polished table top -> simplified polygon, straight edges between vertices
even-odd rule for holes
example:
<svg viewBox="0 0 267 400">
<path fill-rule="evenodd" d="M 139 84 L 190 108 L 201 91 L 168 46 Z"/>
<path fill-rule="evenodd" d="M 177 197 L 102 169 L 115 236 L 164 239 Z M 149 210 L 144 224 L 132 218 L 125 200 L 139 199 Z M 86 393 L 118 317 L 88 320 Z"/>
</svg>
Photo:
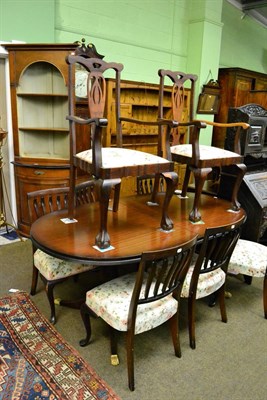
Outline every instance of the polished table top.
<svg viewBox="0 0 267 400">
<path fill-rule="evenodd" d="M 99 203 L 93 203 L 80 206 L 75 210 L 76 223 L 65 224 L 60 219 L 67 218 L 68 210 L 62 210 L 48 214 L 40 218 L 33 223 L 30 234 L 34 245 L 51 255 L 58 258 L 97 265 L 114 265 L 139 262 L 142 252 L 168 248 L 191 239 L 197 235 L 201 238 L 204 234 L 206 228 L 224 225 L 233 224 L 241 219 L 245 213 L 243 209 L 238 212 L 230 212 L 230 202 L 207 195 L 201 195 L 201 202 L 202 224 L 194 224 L 189 221 L 188 216 L 191 209 L 194 194 L 189 193 L 187 199 L 181 199 L 176 195 L 172 198 L 168 214 L 174 223 L 173 231 L 165 232 L 160 230 L 161 206 L 150 206 L 146 204 L 150 197 L 146 196 L 121 197 L 118 212 L 110 211 L 108 217 L 108 230 L 111 240 L 111 245 L 114 249 L 102 252 L 93 247 L 99 227 Z M 164 197 L 159 195 L 160 205 Z"/>
</svg>

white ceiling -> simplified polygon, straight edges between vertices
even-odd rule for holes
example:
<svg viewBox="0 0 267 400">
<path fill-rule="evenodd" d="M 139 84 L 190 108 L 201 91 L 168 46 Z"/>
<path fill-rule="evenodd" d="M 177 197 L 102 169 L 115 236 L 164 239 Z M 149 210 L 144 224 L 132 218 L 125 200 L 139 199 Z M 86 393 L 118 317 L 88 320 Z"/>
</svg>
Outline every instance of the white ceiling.
<svg viewBox="0 0 267 400">
<path fill-rule="evenodd" d="M 239 9 L 243 11 L 244 15 L 248 15 L 253 18 L 259 23 L 265 27 L 267 27 L 267 0 L 226 0 L 230 3 Z"/>
</svg>

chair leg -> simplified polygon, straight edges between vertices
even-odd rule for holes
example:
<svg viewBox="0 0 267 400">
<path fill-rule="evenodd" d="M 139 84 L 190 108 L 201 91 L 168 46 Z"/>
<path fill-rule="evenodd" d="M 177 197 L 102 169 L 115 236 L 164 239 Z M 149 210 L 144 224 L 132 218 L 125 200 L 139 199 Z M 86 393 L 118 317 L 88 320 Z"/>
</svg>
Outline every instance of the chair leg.
<svg viewBox="0 0 267 400">
<path fill-rule="evenodd" d="M 173 223 L 171 219 L 169 218 L 168 214 L 168 210 L 171 199 L 176 188 L 178 183 L 178 175 L 174 172 L 170 172 L 166 173 L 163 173 L 164 178 L 166 183 L 166 192 L 163 205 L 162 211 L 161 228 L 166 231 L 170 231 L 173 227 Z"/>
<path fill-rule="evenodd" d="M 177 312 L 173 317 L 169 319 L 169 321 L 171 332 L 172 338 L 175 354 L 175 356 L 180 358 L 181 356 L 181 349 L 179 335 L 179 320 L 178 315 L 180 314 Z"/>
<path fill-rule="evenodd" d="M 241 205 L 238 200 L 238 192 L 244 176 L 246 172 L 247 168 L 245 164 L 238 164 L 235 166 L 237 169 L 237 170 L 235 182 L 233 189 L 231 201 L 232 203 L 232 209 L 233 211 L 237 211 L 240 210 Z"/>
<path fill-rule="evenodd" d="M 71 165 L 70 172 L 70 181 L 69 185 L 70 189 L 69 191 L 68 210 L 68 218 L 70 219 L 74 219 L 75 198 L 75 183 L 76 167 L 73 165 Z"/>
<path fill-rule="evenodd" d="M 107 227 L 108 209 L 111 192 L 113 186 L 119 183 L 120 182 L 115 182 L 112 180 L 98 180 L 101 182 L 100 185 L 100 197 L 99 201 L 100 211 L 100 230 L 95 239 L 95 243 L 100 249 L 104 249 L 109 247 L 110 245 L 110 239 L 109 235 L 107 231 Z"/>
<path fill-rule="evenodd" d="M 266 320 L 267 318 L 267 268 L 266 271 L 263 284 L 263 298 L 264 314 Z"/>
<path fill-rule="evenodd" d="M 181 196 L 184 197 L 186 197 L 187 193 L 187 191 L 189 183 L 191 172 L 190 168 L 187 164 L 186 169 L 186 170 L 183 183 Z"/>
<path fill-rule="evenodd" d="M 36 293 L 36 289 L 38 280 L 39 270 L 33 265 L 32 277 L 32 281 L 30 294 L 33 295 L 37 294 Z"/>
<path fill-rule="evenodd" d="M 126 343 L 127 358 L 128 378 L 128 385 L 130 390 L 133 391 L 134 391 L 135 387 L 134 376 L 134 332 L 130 331 L 127 332 Z"/>
<path fill-rule="evenodd" d="M 246 284 L 251 285 L 252 281 L 252 277 L 253 276 L 243 275 L 244 280 Z"/>
<path fill-rule="evenodd" d="M 212 168 L 204 168 L 200 169 L 198 168 L 193 170 L 195 179 L 195 193 L 193 207 L 189 215 L 189 220 L 193 222 L 197 222 L 201 221 L 201 215 L 199 211 L 199 206 L 200 198 L 202 191 L 204 183 L 206 180 L 208 175 L 212 170 Z"/>
<path fill-rule="evenodd" d="M 152 203 L 156 203 L 156 197 L 159 191 L 159 187 L 160 179 L 161 175 L 159 174 L 155 174 L 155 177 L 154 184 L 151 197 L 151 201 Z"/>
<path fill-rule="evenodd" d="M 50 322 L 53 324 L 57 323 L 56 322 L 55 304 L 54 300 L 54 296 L 53 291 L 55 284 L 54 282 L 52 283 L 48 281 L 46 281 L 46 285 L 45 287 L 46 291 L 50 306 L 51 311 Z"/>
<path fill-rule="evenodd" d="M 225 283 L 218 291 L 218 295 L 220 307 L 221 317 L 222 322 L 227 323 L 227 316 L 225 302 Z"/>
<path fill-rule="evenodd" d="M 119 207 L 120 192 L 121 186 L 121 179 L 119 183 L 115 185 L 114 189 L 114 193 L 113 208 L 113 212 L 117 212 Z"/>
<path fill-rule="evenodd" d="M 79 341 L 80 346 L 83 347 L 87 345 L 88 345 L 89 342 L 91 337 L 91 328 L 90 315 L 90 311 L 86 303 L 83 303 L 81 306 L 80 310 L 82 319 L 83 321 L 86 332 L 86 338 Z"/>
<path fill-rule="evenodd" d="M 116 331 L 113 327 L 109 326 L 110 336 L 110 342 L 111 360 L 111 365 L 115 366 L 119 365 L 119 359 L 117 349 L 117 342 Z"/>
<path fill-rule="evenodd" d="M 196 301 L 195 297 L 191 295 L 188 299 L 188 323 L 189 335 L 189 339 L 190 347 L 193 349 L 197 348 L 196 347 L 195 328 L 195 317 Z"/>
</svg>

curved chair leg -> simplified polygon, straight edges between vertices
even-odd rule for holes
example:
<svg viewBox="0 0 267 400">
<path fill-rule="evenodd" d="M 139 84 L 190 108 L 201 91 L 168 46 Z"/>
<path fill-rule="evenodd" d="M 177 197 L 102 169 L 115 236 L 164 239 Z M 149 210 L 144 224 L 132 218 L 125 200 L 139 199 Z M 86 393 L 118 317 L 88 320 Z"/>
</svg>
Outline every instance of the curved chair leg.
<svg viewBox="0 0 267 400">
<path fill-rule="evenodd" d="M 161 174 L 156 174 L 155 177 L 154 184 L 151 197 L 151 201 L 152 203 L 156 203 L 156 197 L 159 191 L 159 186 Z"/>
<path fill-rule="evenodd" d="M 235 182 L 233 189 L 231 201 L 232 203 L 232 209 L 233 211 L 237 211 L 240 210 L 241 205 L 238 201 L 238 192 L 244 176 L 247 170 L 247 168 L 245 164 L 238 164 L 234 166 L 238 169 L 237 170 Z"/>
<path fill-rule="evenodd" d="M 128 385 L 130 390 L 133 391 L 134 391 L 135 387 L 134 376 L 134 334 L 132 331 L 128 331 L 127 333 L 126 342 L 127 360 L 128 376 Z"/>
<path fill-rule="evenodd" d="M 55 284 L 54 282 L 52 283 L 48 281 L 46 283 L 46 288 L 45 286 L 46 291 L 50 306 L 51 311 L 50 322 L 53 324 L 57 323 L 56 322 L 55 303 L 53 291 Z"/>
<path fill-rule="evenodd" d="M 187 193 L 187 191 L 189 183 L 191 172 L 191 170 L 189 166 L 187 164 L 186 169 L 186 170 L 183 183 L 181 197 L 186 197 Z"/>
<path fill-rule="evenodd" d="M 201 221 L 201 215 L 199 211 L 199 206 L 200 198 L 202 191 L 204 183 L 206 180 L 208 175 L 212 170 L 212 168 L 205 168 L 199 169 L 199 168 L 193 170 L 195 179 L 195 193 L 193 207 L 189 215 L 189 220 L 195 223 Z"/>
<path fill-rule="evenodd" d="M 39 270 L 33 265 L 32 277 L 32 281 L 30 294 L 33 295 L 37 294 L 36 293 L 36 289 L 38 280 Z"/>
<path fill-rule="evenodd" d="M 100 249 L 104 249 L 110 247 L 110 239 L 109 235 L 107 231 L 107 227 L 108 209 L 111 192 L 113 186 L 117 186 L 122 181 L 119 179 L 109 179 L 101 181 L 100 186 L 100 197 L 99 201 L 100 207 L 100 230 L 95 239 L 95 243 Z"/>
<path fill-rule="evenodd" d="M 181 351 L 179 335 L 179 321 L 178 317 L 179 313 L 177 312 L 170 320 L 169 318 L 169 323 L 170 325 L 172 338 L 175 354 L 175 356 L 180 358 L 181 356 Z"/>
<path fill-rule="evenodd" d="M 120 192 L 121 186 L 121 179 L 120 182 L 115 185 L 114 190 L 114 195 L 113 208 L 113 212 L 117 212 L 119 207 Z"/>
<path fill-rule="evenodd" d="M 90 315 L 90 311 L 88 307 L 84 302 L 81 306 L 80 310 L 82 319 L 85 327 L 86 333 L 86 337 L 85 339 L 81 339 L 79 343 L 81 347 L 87 346 L 89 342 L 91 337 L 91 328 Z"/>
<path fill-rule="evenodd" d="M 166 231 L 170 231 L 173 227 L 173 223 L 171 219 L 169 218 L 168 214 L 168 210 L 171 199 L 176 188 L 178 183 L 178 176 L 176 172 L 170 172 L 166 173 L 162 173 L 166 183 L 166 192 L 163 205 L 162 211 L 161 228 Z"/>
</svg>

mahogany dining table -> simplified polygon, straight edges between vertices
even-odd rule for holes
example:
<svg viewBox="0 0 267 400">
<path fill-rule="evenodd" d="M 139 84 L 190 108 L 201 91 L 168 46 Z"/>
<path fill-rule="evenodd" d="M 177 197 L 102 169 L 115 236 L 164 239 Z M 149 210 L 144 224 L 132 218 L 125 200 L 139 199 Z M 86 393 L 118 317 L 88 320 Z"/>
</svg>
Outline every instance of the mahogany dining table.
<svg viewBox="0 0 267 400">
<path fill-rule="evenodd" d="M 199 240 L 203 237 L 206 228 L 217 227 L 223 225 L 235 224 L 246 214 L 242 207 L 237 213 L 230 210 L 231 202 L 206 194 L 202 194 L 200 206 L 202 217 L 201 223 L 193 223 L 189 221 L 189 213 L 192 208 L 194 193 L 188 193 L 188 197 L 182 199 L 174 194 L 169 207 L 169 217 L 175 222 L 172 231 L 167 232 L 160 230 L 161 208 L 164 196 L 158 195 L 158 205 L 148 206 L 149 196 L 139 195 L 120 198 L 119 208 L 117 212 L 109 211 L 108 220 L 108 230 L 111 241 L 111 248 L 103 252 L 95 246 L 95 239 L 99 226 L 99 206 L 98 202 L 78 206 L 75 210 L 75 223 L 63 223 L 64 219 L 68 217 L 68 210 L 63 210 L 44 215 L 32 224 L 30 234 L 34 246 L 55 257 L 66 260 L 102 266 L 115 266 L 133 264 L 137 264 L 140 260 L 143 251 L 152 251 L 173 246 L 188 241 L 197 235 Z"/>
</svg>

